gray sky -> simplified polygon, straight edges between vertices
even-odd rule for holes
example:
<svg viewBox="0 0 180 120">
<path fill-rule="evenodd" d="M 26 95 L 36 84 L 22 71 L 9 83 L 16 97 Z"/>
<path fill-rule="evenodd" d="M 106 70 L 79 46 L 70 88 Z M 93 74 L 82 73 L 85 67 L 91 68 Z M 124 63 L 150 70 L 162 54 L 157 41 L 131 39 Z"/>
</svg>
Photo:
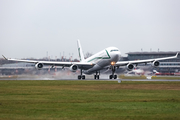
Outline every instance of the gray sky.
<svg viewBox="0 0 180 120">
<path fill-rule="evenodd" d="M 69 57 L 69 53 L 74 54 L 74 58 L 77 58 L 77 39 L 80 39 L 84 53 L 88 52 L 95 53 L 107 47 L 112 46 L 118 47 L 123 55 L 128 52 L 142 51 L 158 51 L 158 47 L 162 51 L 180 51 L 180 0 L 0 0 L 0 55 L 4 55 L 9 58 L 24 58 L 28 57 L 41 58 L 46 57 L 48 50 L 48 55 L 53 58 L 58 57 L 63 54 L 64 50 L 65 56 Z"/>
</svg>

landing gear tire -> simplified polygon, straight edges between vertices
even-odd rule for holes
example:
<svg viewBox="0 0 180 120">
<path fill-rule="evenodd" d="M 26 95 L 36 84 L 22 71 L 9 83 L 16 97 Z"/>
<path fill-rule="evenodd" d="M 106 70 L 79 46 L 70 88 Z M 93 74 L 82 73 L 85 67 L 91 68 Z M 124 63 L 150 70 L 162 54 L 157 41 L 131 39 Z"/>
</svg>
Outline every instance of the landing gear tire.
<svg viewBox="0 0 180 120">
<path fill-rule="evenodd" d="M 111 75 L 110 74 L 109 79 L 114 79 L 112 78 L 117 79 L 117 75 Z"/>
<path fill-rule="evenodd" d="M 94 75 L 94 79 L 99 79 L 99 75 Z"/>
<path fill-rule="evenodd" d="M 111 75 L 110 74 L 109 79 L 112 79 L 113 77 L 113 75 Z"/>
<path fill-rule="evenodd" d="M 94 75 L 94 79 L 99 79 L 100 77 L 99 78 L 100 74 L 100 71 L 96 71 L 96 74 Z"/>
<path fill-rule="evenodd" d="M 78 75 L 78 79 L 80 80 L 81 79 L 81 75 Z"/>
<path fill-rule="evenodd" d="M 85 79 L 85 75 L 80 76 L 83 78 L 81 79 Z"/>
<path fill-rule="evenodd" d="M 85 79 L 85 75 L 78 75 L 78 79 L 80 80 L 81 79 Z"/>
<path fill-rule="evenodd" d="M 117 79 L 117 75 L 114 75 L 114 79 Z"/>
</svg>

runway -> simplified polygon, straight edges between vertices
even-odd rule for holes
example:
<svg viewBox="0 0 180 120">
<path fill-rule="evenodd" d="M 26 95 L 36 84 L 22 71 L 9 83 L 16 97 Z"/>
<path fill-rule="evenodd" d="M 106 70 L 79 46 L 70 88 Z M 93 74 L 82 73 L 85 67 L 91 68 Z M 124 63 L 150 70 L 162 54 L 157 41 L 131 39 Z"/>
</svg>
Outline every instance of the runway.
<svg viewBox="0 0 180 120">
<path fill-rule="evenodd" d="M 165 82 L 163 81 L 172 82 L 180 82 L 180 80 L 174 80 L 160 79 L 161 80 L 157 79 L 123 79 L 120 81 L 161 81 Z"/>
<path fill-rule="evenodd" d="M 16 76 L 12 76 L 14 77 L 0 77 L 0 80 L 71 80 L 73 81 L 78 80 L 76 77 L 72 78 L 67 78 L 69 77 L 65 78 L 49 77 L 50 76 L 46 77 L 45 76 L 43 77 L 41 76 L 37 77 L 38 76 L 29 77 L 25 76 L 27 77 L 23 76 L 25 77 L 21 76 L 21 77 Z M 87 78 L 87 79 L 81 81 L 93 81 L 91 80 L 96 81 L 118 81 L 116 82 L 122 81 L 120 82 L 127 81 L 159 81 L 166 82 L 164 81 L 169 82 L 180 82 L 180 80 L 160 79 L 110 79 L 106 78 L 98 79 L 99 80 L 91 78 Z"/>
</svg>

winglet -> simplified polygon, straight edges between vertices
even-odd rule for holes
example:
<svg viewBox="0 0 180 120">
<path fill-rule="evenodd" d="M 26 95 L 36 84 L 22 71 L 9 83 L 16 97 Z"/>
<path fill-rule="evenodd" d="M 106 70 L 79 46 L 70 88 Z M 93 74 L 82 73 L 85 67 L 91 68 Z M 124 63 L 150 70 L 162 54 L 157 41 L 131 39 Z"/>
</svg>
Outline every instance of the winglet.
<svg viewBox="0 0 180 120">
<path fill-rule="evenodd" d="M 179 53 L 177 53 L 176 55 L 176 59 L 177 57 Z"/>
<path fill-rule="evenodd" d="M 5 60 L 9 60 L 3 55 L 1 56 L 3 56 Z"/>
</svg>

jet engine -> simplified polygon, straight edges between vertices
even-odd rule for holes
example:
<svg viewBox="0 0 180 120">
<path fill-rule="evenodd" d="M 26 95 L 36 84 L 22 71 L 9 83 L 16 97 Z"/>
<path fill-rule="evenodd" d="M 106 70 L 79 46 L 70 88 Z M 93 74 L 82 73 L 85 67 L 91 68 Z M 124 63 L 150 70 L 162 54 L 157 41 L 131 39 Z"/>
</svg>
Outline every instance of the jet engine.
<svg viewBox="0 0 180 120">
<path fill-rule="evenodd" d="M 35 66 L 35 68 L 39 70 L 43 68 L 43 64 L 41 63 L 37 63 Z"/>
<path fill-rule="evenodd" d="M 133 71 L 134 65 L 133 64 L 129 64 L 126 66 L 127 70 L 131 71 L 132 69 Z"/>
<path fill-rule="evenodd" d="M 156 67 L 160 65 L 160 62 L 158 61 L 154 61 L 152 64 L 153 67 Z"/>
<path fill-rule="evenodd" d="M 69 68 L 72 72 L 76 72 L 78 68 L 78 66 L 76 65 L 71 65 L 73 66 L 69 66 L 71 67 Z"/>
</svg>

